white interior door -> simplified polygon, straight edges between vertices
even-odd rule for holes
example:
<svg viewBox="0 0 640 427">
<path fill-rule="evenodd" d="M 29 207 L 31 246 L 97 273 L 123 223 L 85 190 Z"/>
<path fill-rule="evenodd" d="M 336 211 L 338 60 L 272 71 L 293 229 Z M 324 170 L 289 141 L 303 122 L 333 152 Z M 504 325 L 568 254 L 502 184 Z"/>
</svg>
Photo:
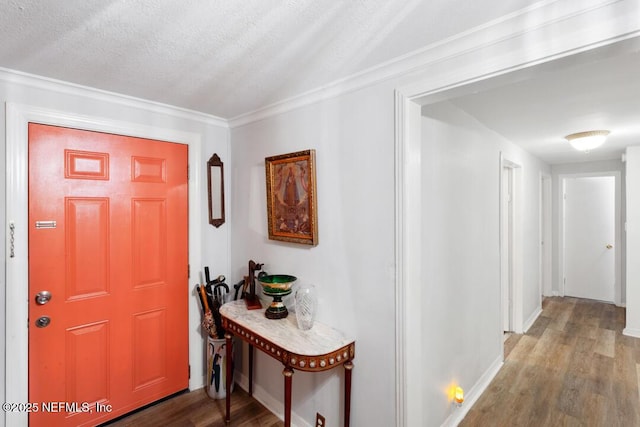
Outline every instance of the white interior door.
<svg viewBox="0 0 640 427">
<path fill-rule="evenodd" d="M 585 177 L 565 178 L 564 185 L 565 277 L 565 295 L 604 301 L 613 302 L 615 295 L 615 251 L 613 246 L 615 242 L 615 176 L 600 176 L 598 177 Z"/>
</svg>

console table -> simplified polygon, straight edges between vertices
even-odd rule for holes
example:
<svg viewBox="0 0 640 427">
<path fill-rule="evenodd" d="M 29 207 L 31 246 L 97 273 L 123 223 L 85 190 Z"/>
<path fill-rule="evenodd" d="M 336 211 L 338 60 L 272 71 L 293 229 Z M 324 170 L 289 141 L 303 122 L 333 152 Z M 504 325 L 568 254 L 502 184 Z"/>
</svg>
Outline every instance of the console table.
<svg viewBox="0 0 640 427">
<path fill-rule="evenodd" d="M 350 411 L 351 378 L 355 353 L 355 341 L 341 332 L 316 321 L 312 329 L 305 331 L 297 327 L 295 315 L 291 312 L 287 318 L 274 320 L 265 318 L 264 310 L 247 310 L 243 300 L 238 300 L 223 305 L 220 309 L 222 325 L 225 330 L 227 361 L 232 359 L 232 337 L 235 335 L 250 345 L 249 387 L 251 395 L 253 376 L 253 362 L 252 353 L 254 347 L 284 364 L 283 370 L 285 393 L 285 427 L 291 427 L 291 400 L 292 378 L 294 370 L 313 372 L 324 371 L 343 365 L 345 374 L 344 403 L 344 426 L 349 427 Z M 226 363 L 226 423 L 230 422 L 232 363 Z"/>
</svg>

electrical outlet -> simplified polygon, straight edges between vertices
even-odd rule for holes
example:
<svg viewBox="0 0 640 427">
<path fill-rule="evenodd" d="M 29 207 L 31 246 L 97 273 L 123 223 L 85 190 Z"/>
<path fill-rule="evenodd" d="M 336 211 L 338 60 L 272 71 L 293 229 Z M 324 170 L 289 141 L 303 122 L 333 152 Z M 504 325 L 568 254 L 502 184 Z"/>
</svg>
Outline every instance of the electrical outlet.
<svg viewBox="0 0 640 427">
<path fill-rule="evenodd" d="M 325 424 L 325 420 L 324 416 L 323 416 L 318 413 L 317 412 L 316 417 L 315 427 L 326 427 Z"/>
</svg>

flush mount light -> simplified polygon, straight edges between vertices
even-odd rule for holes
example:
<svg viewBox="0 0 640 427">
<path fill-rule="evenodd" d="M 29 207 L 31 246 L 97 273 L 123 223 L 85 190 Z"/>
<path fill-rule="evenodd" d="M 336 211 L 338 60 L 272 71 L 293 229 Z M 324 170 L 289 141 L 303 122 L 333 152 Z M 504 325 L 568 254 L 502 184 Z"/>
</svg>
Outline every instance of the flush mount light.
<svg viewBox="0 0 640 427">
<path fill-rule="evenodd" d="M 564 138 L 571 144 L 571 146 L 577 150 L 587 152 L 593 149 L 598 147 L 604 143 L 607 136 L 610 132 L 606 130 L 595 130 L 589 131 L 576 133 L 568 135 Z"/>
</svg>

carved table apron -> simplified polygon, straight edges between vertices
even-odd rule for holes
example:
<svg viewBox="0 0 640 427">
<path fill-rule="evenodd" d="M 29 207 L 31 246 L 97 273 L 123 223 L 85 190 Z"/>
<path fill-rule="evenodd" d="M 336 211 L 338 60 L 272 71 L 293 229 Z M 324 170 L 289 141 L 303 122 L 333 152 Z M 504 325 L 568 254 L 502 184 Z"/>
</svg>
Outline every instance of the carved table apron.
<svg viewBox="0 0 640 427">
<path fill-rule="evenodd" d="M 234 335 L 247 342 L 250 346 L 249 386 L 251 395 L 253 376 L 253 346 L 284 364 L 285 408 L 285 427 L 291 426 L 291 388 L 294 369 L 303 371 L 314 372 L 328 370 L 340 365 L 345 368 L 344 411 L 344 426 L 349 427 L 350 411 L 351 377 L 355 352 L 355 341 L 347 337 L 341 332 L 316 321 L 312 329 L 305 331 L 298 328 L 295 316 L 292 312 L 287 318 L 274 320 L 265 318 L 264 310 L 247 310 L 244 301 L 238 300 L 223 305 L 220 309 L 223 327 L 225 331 L 227 359 L 230 362 L 232 355 L 232 339 Z M 226 363 L 226 422 L 230 423 L 230 405 L 232 374 L 232 363 Z"/>
</svg>

